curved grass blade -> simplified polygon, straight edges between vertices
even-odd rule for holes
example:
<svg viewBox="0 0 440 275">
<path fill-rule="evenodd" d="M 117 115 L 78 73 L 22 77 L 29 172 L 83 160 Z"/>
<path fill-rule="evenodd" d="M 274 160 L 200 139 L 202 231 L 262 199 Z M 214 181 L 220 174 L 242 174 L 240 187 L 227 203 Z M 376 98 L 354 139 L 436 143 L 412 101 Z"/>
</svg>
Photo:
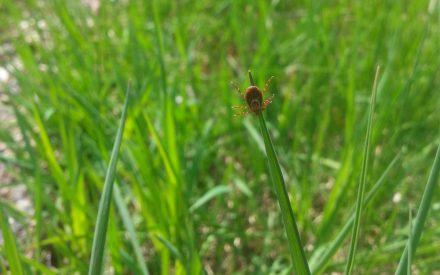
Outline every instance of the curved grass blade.
<svg viewBox="0 0 440 275">
<path fill-rule="evenodd" d="M 8 219 L 8 217 L 2 207 L 0 207 L 0 226 L 4 241 L 5 253 L 8 261 L 11 274 L 15 274 L 19 275 L 24 274 L 20 260 L 17 244 L 11 228 Z"/>
<path fill-rule="evenodd" d="M 440 144 L 439 144 L 434 161 L 421 201 L 416 217 L 415 216 L 414 226 L 410 235 L 411 237 L 408 242 L 403 252 L 401 257 L 395 275 L 403 275 L 407 273 L 408 257 L 409 254 L 408 249 L 412 249 L 410 250 L 411 255 L 415 255 L 416 249 L 421 237 L 422 231 L 427 218 L 428 213 L 432 200 L 438 180 L 440 168 Z"/>
<path fill-rule="evenodd" d="M 366 180 L 367 176 L 366 176 L 368 167 L 370 143 L 372 128 L 374 114 L 378 80 L 379 76 L 380 68 L 379 65 L 376 70 L 371 99 L 370 106 L 368 123 L 365 143 L 364 146 L 364 151 L 362 167 L 361 174 L 361 180 L 358 189 L 355 218 L 352 232 L 352 236 L 350 245 L 348 258 L 346 268 L 344 273 L 348 275 L 352 273 L 354 264 L 356 250 L 358 238 L 360 227 L 363 204 L 365 189 Z"/>
<path fill-rule="evenodd" d="M 91 258 L 89 265 L 89 275 L 96 275 L 101 274 L 102 270 L 103 258 L 104 253 L 107 229 L 109 218 L 109 212 L 112 195 L 113 184 L 116 172 L 116 167 L 119 150 L 121 143 L 126 119 L 126 115 L 128 103 L 130 86 L 128 86 L 125 98 L 122 114 L 119 125 L 110 160 L 109 167 L 107 171 L 102 195 L 100 200 L 92 248 Z"/>
<path fill-rule="evenodd" d="M 281 170 L 267 127 L 262 113 L 260 112 L 258 116 L 266 150 L 266 154 L 268 159 L 271 174 L 281 212 L 284 225 L 287 236 L 294 273 L 300 275 L 310 274 L 310 270 L 307 261 L 303 248 L 295 218 L 293 213 Z M 255 85 L 250 70 L 249 72 L 250 84 Z"/>
<path fill-rule="evenodd" d="M 231 188 L 227 186 L 220 185 L 215 187 L 211 189 L 207 192 L 192 205 L 189 209 L 190 213 L 192 213 L 196 210 L 204 205 L 209 201 L 214 198 L 225 193 L 231 192 Z"/>
</svg>

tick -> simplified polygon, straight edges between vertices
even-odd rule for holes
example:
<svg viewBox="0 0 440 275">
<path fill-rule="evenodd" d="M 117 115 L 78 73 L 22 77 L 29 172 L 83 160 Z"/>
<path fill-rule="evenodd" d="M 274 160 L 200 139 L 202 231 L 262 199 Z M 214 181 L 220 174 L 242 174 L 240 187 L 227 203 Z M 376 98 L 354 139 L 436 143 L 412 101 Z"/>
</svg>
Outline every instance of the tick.
<svg viewBox="0 0 440 275">
<path fill-rule="evenodd" d="M 272 101 L 273 95 L 270 96 L 263 100 L 264 96 L 273 77 L 272 75 L 268 80 L 263 91 L 259 90 L 261 89 L 254 85 L 249 86 L 243 94 L 239 87 L 235 83 L 231 82 L 231 84 L 245 101 L 248 105 L 233 106 L 234 109 L 238 109 L 238 113 L 234 115 L 237 116 L 241 115 L 244 116 L 250 113 L 258 114 L 267 108 L 267 107 Z M 250 81 L 253 82 L 253 80 Z"/>
</svg>

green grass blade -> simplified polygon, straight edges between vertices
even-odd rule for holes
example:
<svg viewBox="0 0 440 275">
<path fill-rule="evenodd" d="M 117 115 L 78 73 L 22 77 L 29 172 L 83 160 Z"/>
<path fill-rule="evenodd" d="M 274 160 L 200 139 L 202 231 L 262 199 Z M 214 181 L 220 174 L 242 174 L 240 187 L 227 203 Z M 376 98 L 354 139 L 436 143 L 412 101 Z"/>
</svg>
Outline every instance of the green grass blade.
<svg viewBox="0 0 440 275">
<path fill-rule="evenodd" d="M 60 272 L 56 272 L 54 268 L 52 267 L 48 267 L 44 264 L 34 259 L 30 259 L 25 257 L 26 256 L 21 255 L 20 260 L 21 258 L 22 263 L 33 269 L 34 273 L 31 274 L 36 274 L 53 275 L 60 274 Z"/>
<path fill-rule="evenodd" d="M 288 240 L 288 241 L 294 273 L 299 275 L 310 274 L 310 271 L 300 237 L 298 229 L 293 212 L 291 207 L 290 202 L 279 163 L 262 113 L 260 112 L 258 115 L 265 146 L 271 174 L 276 193 L 281 211 L 283 221 Z M 250 71 L 249 72 L 250 84 L 255 85 Z"/>
<path fill-rule="evenodd" d="M 8 261 L 11 274 L 15 274 L 19 275 L 24 274 L 20 260 L 17 244 L 8 220 L 8 217 L 2 207 L 0 207 L 0 225 L 2 233 L 4 240 L 5 253 Z"/>
<path fill-rule="evenodd" d="M 196 210 L 204 205 L 209 201 L 214 198 L 225 193 L 227 193 L 231 191 L 231 189 L 229 186 L 225 186 L 221 185 L 222 186 L 217 186 L 211 189 L 194 203 L 189 209 L 190 212 L 192 213 Z"/>
<path fill-rule="evenodd" d="M 153 139 L 158 147 L 159 154 L 162 158 L 165 169 L 166 172 L 172 185 L 175 186 L 178 184 L 178 181 L 176 173 L 168 155 L 164 147 L 160 138 L 152 124 L 150 120 L 150 119 L 146 113 L 144 113 L 144 118 L 148 128 L 153 138 Z"/>
<path fill-rule="evenodd" d="M 351 274 L 353 270 L 354 263 L 357 244 L 360 227 L 363 204 L 367 174 L 369 155 L 370 142 L 372 129 L 373 120 L 375 108 L 376 94 L 377 90 L 377 86 L 379 75 L 380 67 L 377 67 L 373 86 L 373 90 L 371 98 L 367 130 L 365 143 L 364 148 L 363 162 L 362 166 L 361 175 L 361 180 L 359 185 L 357 198 L 355 219 L 353 228 L 352 232 L 352 236 L 350 245 L 348 258 L 345 271 L 345 274 Z"/>
<path fill-rule="evenodd" d="M 334 240 L 317 256 L 313 255 L 310 261 L 310 265 L 312 274 L 320 274 L 328 264 L 331 258 L 336 252 L 338 248 L 340 248 L 348 234 L 354 222 L 355 215 L 353 210 L 349 218 Z M 393 159 L 385 170 L 375 184 L 368 193 L 366 197 L 364 203 L 365 207 L 377 193 L 379 189 L 384 185 L 386 177 L 391 170 L 397 162 L 401 154 L 397 154 Z"/>
<path fill-rule="evenodd" d="M 34 206 L 35 204 L 34 218 L 36 223 L 35 226 L 35 231 L 34 238 L 36 245 L 35 254 L 36 252 L 36 258 L 40 259 L 40 248 L 42 221 L 42 192 L 41 171 L 38 166 L 38 156 L 32 147 L 28 135 L 27 131 L 29 131 L 28 126 L 26 119 L 21 112 L 20 112 L 15 104 L 13 104 L 12 107 L 21 133 L 24 141 L 26 150 L 30 156 L 30 160 L 32 164 L 32 168 L 34 173 L 34 187 L 35 185 L 34 194 Z"/>
<path fill-rule="evenodd" d="M 411 273 L 412 255 L 412 245 L 413 241 L 412 228 L 412 218 L 411 205 L 409 208 L 409 230 L 408 251 L 408 259 L 407 270 L 407 274 L 409 275 L 413 274 Z"/>
<path fill-rule="evenodd" d="M 295 274 L 310 274 L 309 268 L 301 242 L 299 233 L 293 213 L 290 203 L 287 191 L 282 174 L 281 169 L 270 138 L 262 113 L 258 115 L 265 144 L 267 156 L 272 177 L 281 211 L 290 250 L 293 267 Z"/>
<path fill-rule="evenodd" d="M 50 138 L 47 132 L 47 128 L 43 121 L 40 113 L 37 107 L 37 102 L 33 107 L 33 111 L 35 123 L 39 130 L 41 145 L 44 150 L 48 164 L 48 167 L 52 175 L 56 181 L 59 187 L 61 194 L 63 198 L 67 198 L 69 194 L 68 186 L 66 180 L 65 176 L 59 162 L 58 161 L 52 143 L 50 142 Z"/>
<path fill-rule="evenodd" d="M 406 274 L 407 270 L 408 260 L 408 249 L 412 249 L 410 250 L 411 255 L 415 255 L 416 249 L 421 237 L 422 231 L 427 218 L 428 213 L 432 200 L 438 180 L 440 168 L 440 146 L 439 144 L 434 161 L 421 201 L 415 220 L 413 229 L 412 230 L 411 236 L 400 259 L 398 267 L 395 274 L 398 275 L 402 275 Z"/>
<path fill-rule="evenodd" d="M 94 275 L 101 274 L 107 229 L 109 218 L 110 203 L 111 201 L 113 184 L 116 172 L 116 167 L 119 150 L 121 143 L 125 124 L 129 95 L 129 88 L 128 86 L 119 126 L 110 159 L 109 167 L 107 171 L 102 195 L 100 200 L 92 248 L 92 252 L 89 267 L 89 275 Z"/>
<path fill-rule="evenodd" d="M 147 275 L 149 274 L 147 266 L 143 258 L 140 244 L 136 236 L 134 225 L 127 208 L 123 200 L 121 193 L 117 184 L 114 185 L 114 191 L 113 195 L 118 209 L 121 217 L 123 221 L 124 225 L 128 232 L 128 235 L 132 244 L 135 255 L 138 262 L 138 266 L 140 270 L 143 275 Z"/>
</svg>

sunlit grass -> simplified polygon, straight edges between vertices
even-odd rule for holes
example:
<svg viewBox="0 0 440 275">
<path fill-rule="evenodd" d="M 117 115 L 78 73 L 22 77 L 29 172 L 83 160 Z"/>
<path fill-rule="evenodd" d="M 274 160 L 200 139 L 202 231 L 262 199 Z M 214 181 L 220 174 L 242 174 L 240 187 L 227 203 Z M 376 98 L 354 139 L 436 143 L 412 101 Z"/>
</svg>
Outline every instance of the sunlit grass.
<svg viewBox="0 0 440 275">
<path fill-rule="evenodd" d="M 96 220 L 110 153 L 116 136 L 128 78 L 132 84 L 131 102 L 118 161 L 112 205 L 109 210 L 104 270 L 118 274 L 140 274 L 143 264 L 151 274 L 232 274 L 287 274 L 292 268 L 288 243 L 284 237 L 283 220 L 276 201 L 265 155 L 265 144 L 256 118 L 236 119 L 230 109 L 238 100 L 229 82 L 248 83 L 245 71 L 252 67 L 257 86 L 270 75 L 278 76 L 270 88 L 276 97 L 263 116 L 273 142 L 304 250 L 313 274 L 343 272 L 349 248 L 348 235 L 352 227 L 363 156 L 362 150 L 367 127 L 370 90 L 376 64 L 381 64 L 382 71 L 378 89 L 374 126 L 371 132 L 371 151 L 361 227 L 353 273 L 394 272 L 408 240 L 408 205 L 418 206 L 438 142 L 440 109 L 437 92 L 440 88 L 438 49 L 440 34 L 438 15 L 439 3 L 434 1 L 374 1 L 368 5 L 361 2 L 286 1 L 101 1 L 96 11 L 76 1 L 6 1 L 1 2 L 0 66 L 9 73 L 0 80 L 0 204 L 9 220 L 24 273 L 84 274 L 88 272 Z M 410 265 L 415 273 L 428 274 L 438 271 L 438 212 L 432 206 Z M 0 247 L 0 273 L 11 268 L 4 243 Z M 15 188 L 24 188 L 24 198 L 14 198 Z M 30 203 L 31 210 L 21 208 L 23 201 Z M 418 215 L 413 218 L 413 233 Z"/>
</svg>

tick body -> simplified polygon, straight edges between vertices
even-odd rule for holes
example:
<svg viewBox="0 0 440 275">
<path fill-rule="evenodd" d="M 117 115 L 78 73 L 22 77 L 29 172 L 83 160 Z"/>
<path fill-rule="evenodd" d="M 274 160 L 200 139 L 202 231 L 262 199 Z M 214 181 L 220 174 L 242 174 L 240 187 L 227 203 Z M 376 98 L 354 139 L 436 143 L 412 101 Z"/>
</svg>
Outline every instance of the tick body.
<svg viewBox="0 0 440 275">
<path fill-rule="evenodd" d="M 256 86 L 251 86 L 246 89 L 245 95 L 245 99 L 251 112 L 257 112 L 261 110 L 262 109 L 263 101 L 263 95 L 259 88 Z"/>
<path fill-rule="evenodd" d="M 263 91 L 262 91 L 256 86 L 252 85 L 247 88 L 244 94 L 243 94 L 238 86 L 232 82 L 231 83 L 237 91 L 240 94 L 247 104 L 242 106 L 235 106 L 232 108 L 238 109 L 239 113 L 235 114 L 236 116 L 241 115 L 246 115 L 250 113 L 254 113 L 258 114 L 262 111 L 266 109 L 268 105 L 272 102 L 273 95 L 264 100 L 263 99 L 269 85 L 273 77 L 272 75 L 267 82 Z"/>
</svg>

